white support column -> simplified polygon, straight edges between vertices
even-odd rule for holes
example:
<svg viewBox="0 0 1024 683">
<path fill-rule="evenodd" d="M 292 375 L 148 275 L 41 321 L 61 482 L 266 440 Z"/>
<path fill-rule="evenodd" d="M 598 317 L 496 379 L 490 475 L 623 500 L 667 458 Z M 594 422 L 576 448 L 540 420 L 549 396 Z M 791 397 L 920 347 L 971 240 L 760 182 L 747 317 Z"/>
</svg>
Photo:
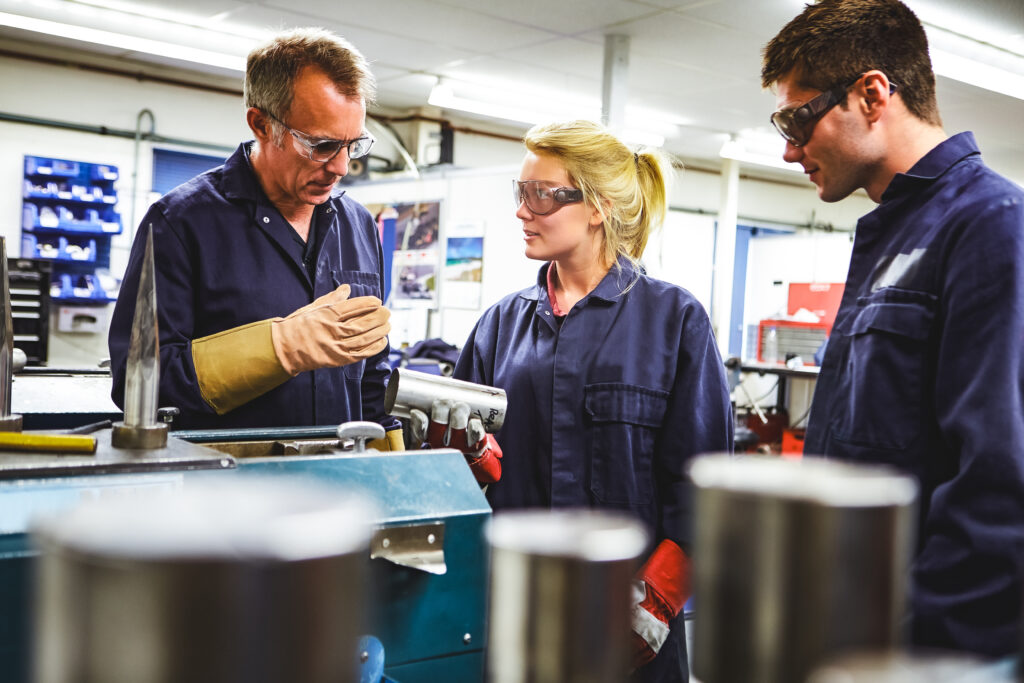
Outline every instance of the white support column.
<svg viewBox="0 0 1024 683">
<path fill-rule="evenodd" d="M 602 120 L 604 124 L 613 129 L 622 129 L 625 125 L 625 109 L 628 96 L 628 82 L 630 37 L 623 35 L 605 35 L 605 42 L 603 79 L 602 86 Z"/>
<path fill-rule="evenodd" d="M 722 158 L 720 198 L 715 243 L 715 259 L 713 271 L 713 294 L 711 318 L 719 350 L 724 359 L 728 354 L 731 321 L 738 205 L 739 161 Z"/>
</svg>

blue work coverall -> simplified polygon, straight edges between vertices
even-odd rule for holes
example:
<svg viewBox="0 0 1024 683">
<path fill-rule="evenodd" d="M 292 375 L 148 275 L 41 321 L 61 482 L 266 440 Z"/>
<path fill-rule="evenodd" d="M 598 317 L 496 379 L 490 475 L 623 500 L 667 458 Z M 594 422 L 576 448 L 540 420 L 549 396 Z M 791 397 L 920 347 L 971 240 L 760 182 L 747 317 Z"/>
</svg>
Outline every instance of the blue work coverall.
<svg viewBox="0 0 1024 683">
<path fill-rule="evenodd" d="M 593 291 L 575 305 L 560 324 L 555 318 L 545 285 L 549 264 L 541 268 L 537 285 L 508 296 L 485 312 L 467 341 L 455 370 L 456 378 L 503 388 L 509 397 L 506 418 L 496 438 L 504 453 L 501 480 L 489 486 L 486 495 L 495 511 L 520 508 L 594 507 L 627 510 L 642 519 L 655 543 L 667 537 L 691 552 L 693 497 L 685 469 L 690 458 L 699 453 L 732 450 L 732 411 L 724 370 L 704 308 L 685 290 L 637 272 L 627 259 L 620 259 Z M 686 681 L 687 667 L 682 615 L 672 622 L 669 637 L 656 658 L 637 672 L 639 681 Z"/>
<path fill-rule="evenodd" d="M 888 186 L 878 207 L 859 221 L 846 287 L 820 372 L 805 442 L 805 451 L 851 461 L 890 464 L 915 475 L 921 487 L 918 547 L 912 571 L 911 637 L 915 645 L 957 649 L 996 657 L 1018 652 L 1024 558 L 1024 191 L 984 166 L 972 134 L 964 133 L 944 141 Z"/>
<path fill-rule="evenodd" d="M 201 396 L 191 352 L 192 340 L 256 321 L 285 316 L 345 283 L 351 285 L 351 296 L 381 296 L 383 289 L 382 249 L 376 224 L 365 208 L 340 194 L 315 208 L 308 246 L 265 195 L 251 167 L 248 143 L 244 143 L 221 165 L 170 191 L 148 210 L 136 237 L 111 324 L 109 339 L 113 377 L 112 399 L 122 407 L 127 353 L 147 230 L 153 228 L 160 351 L 160 404 L 181 409 L 176 425 L 187 428 L 294 426 L 336 424 L 350 420 L 373 420 L 390 429 L 398 423 L 384 412 L 384 380 L 389 376 L 388 349 L 371 358 L 340 368 L 328 368 L 302 373 L 265 394 L 219 417 Z"/>
</svg>

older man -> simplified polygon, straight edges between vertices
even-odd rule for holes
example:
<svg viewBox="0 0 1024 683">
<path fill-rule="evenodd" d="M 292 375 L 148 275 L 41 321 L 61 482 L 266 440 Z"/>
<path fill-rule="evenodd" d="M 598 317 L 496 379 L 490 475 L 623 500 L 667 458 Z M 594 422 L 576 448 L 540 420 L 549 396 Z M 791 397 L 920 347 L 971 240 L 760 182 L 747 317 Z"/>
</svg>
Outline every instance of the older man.
<svg viewBox="0 0 1024 683">
<path fill-rule="evenodd" d="M 373 141 L 364 128 L 367 103 L 374 98 L 375 82 L 362 55 L 344 40 L 316 28 L 283 33 L 249 54 L 245 84 L 246 120 L 256 140 L 242 143 L 225 164 L 185 183 L 154 203 L 142 221 L 113 317 L 109 339 L 114 379 L 113 400 L 122 402 L 130 330 L 147 229 L 152 226 L 155 251 L 161 362 L 160 403 L 181 409 L 180 425 L 196 428 L 331 424 L 364 418 L 384 424 L 396 446 L 401 442 L 397 422 L 383 413 L 384 381 L 388 374 L 388 311 L 380 305 L 383 288 L 382 250 L 375 225 L 367 210 L 336 190 L 336 182 L 347 173 L 349 159 L 366 155 Z"/>
</svg>

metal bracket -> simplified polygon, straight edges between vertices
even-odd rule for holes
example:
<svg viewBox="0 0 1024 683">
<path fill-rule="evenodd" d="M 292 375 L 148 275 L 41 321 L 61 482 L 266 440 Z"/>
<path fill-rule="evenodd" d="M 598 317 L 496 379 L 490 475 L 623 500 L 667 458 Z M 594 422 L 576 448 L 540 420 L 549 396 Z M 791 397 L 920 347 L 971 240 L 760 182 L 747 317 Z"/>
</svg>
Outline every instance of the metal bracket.
<svg viewBox="0 0 1024 683">
<path fill-rule="evenodd" d="M 399 565 L 442 576 L 447 570 L 444 555 L 444 522 L 438 521 L 429 523 L 389 526 L 377 529 L 371 542 L 371 559 L 383 559 Z"/>
</svg>

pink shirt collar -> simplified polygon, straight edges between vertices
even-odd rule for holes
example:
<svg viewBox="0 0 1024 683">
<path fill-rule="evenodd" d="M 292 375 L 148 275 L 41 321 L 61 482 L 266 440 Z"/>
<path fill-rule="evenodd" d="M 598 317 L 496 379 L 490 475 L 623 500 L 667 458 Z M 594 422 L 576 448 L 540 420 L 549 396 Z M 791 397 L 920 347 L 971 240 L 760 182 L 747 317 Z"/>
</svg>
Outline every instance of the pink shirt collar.
<svg viewBox="0 0 1024 683">
<path fill-rule="evenodd" d="M 557 317 L 563 317 L 567 314 L 560 309 L 555 294 L 555 286 L 554 281 L 555 263 L 551 261 L 547 273 L 547 292 L 551 306 L 553 315 Z"/>
</svg>

